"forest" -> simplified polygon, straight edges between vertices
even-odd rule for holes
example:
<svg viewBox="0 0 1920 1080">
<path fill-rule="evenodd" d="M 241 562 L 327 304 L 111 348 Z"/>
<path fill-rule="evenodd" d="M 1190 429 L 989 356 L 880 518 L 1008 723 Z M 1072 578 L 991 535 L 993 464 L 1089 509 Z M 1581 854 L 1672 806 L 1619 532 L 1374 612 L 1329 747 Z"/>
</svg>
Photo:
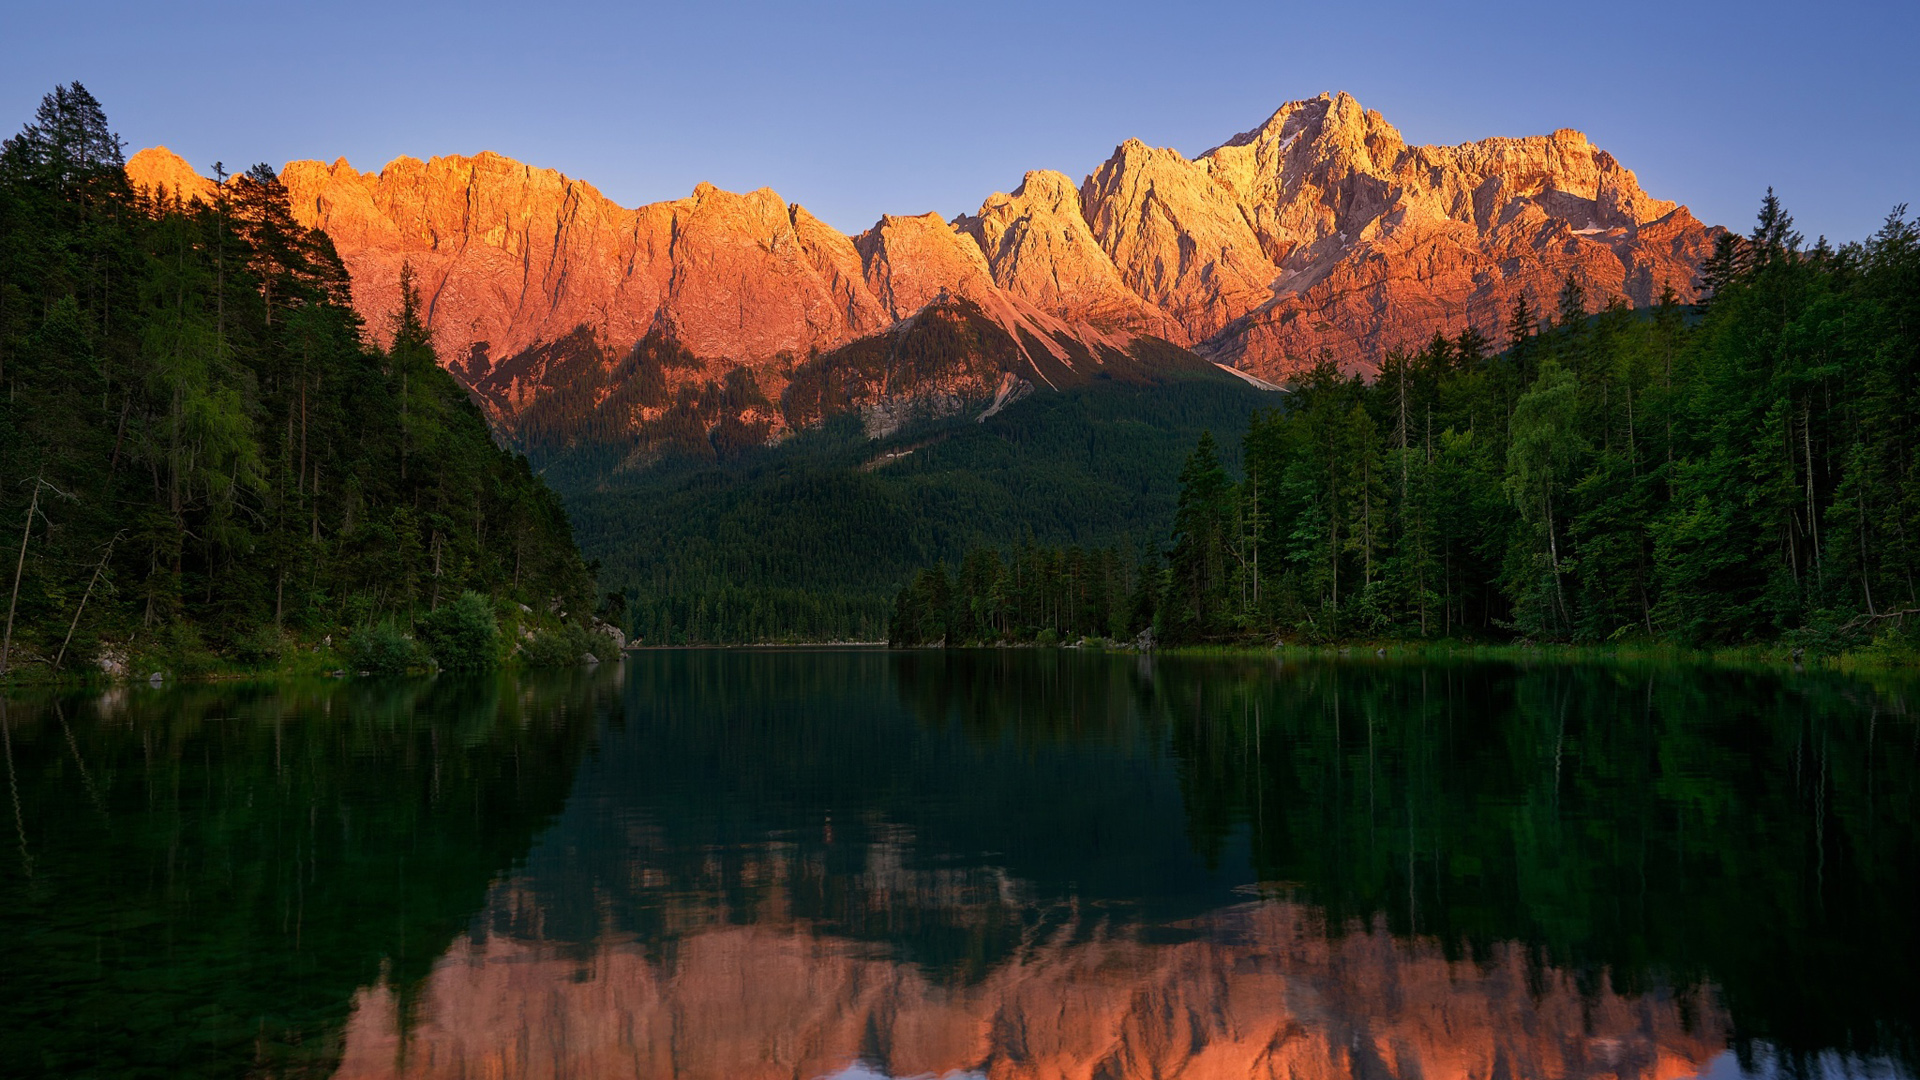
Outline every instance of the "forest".
<svg viewBox="0 0 1920 1080">
<path fill-rule="evenodd" d="M 624 603 L 629 632 L 647 645 L 885 639 L 897 587 L 921 567 L 1008 536 L 1034 544 L 1105 549 L 1130 574 L 1141 552 L 1154 551 L 1175 508 L 1182 457 L 1202 430 L 1242 426 L 1258 407 L 1280 396 L 1210 369 L 1168 375 L 1149 387 L 1114 382 L 1033 395 L 980 423 L 970 414 L 912 427 L 875 442 L 864 433 L 857 415 L 841 415 L 769 447 L 752 447 L 714 462 L 663 462 L 642 471 L 559 481 L 583 549 L 601 561 L 601 583 Z"/>
<path fill-rule="evenodd" d="M 275 172 L 263 164 L 229 177 L 216 163 L 217 194 L 183 204 L 177 193 L 129 188 L 122 147 L 98 101 L 76 82 L 48 93 L 31 122 L 0 149 L 0 530 L 7 549 L 8 612 L 0 669 L 10 675 L 96 670 L 194 672 L 221 662 L 270 667 L 295 651 L 332 658 L 328 648 L 369 634 L 395 648 L 422 637 L 493 648 L 495 620 L 530 623 L 589 615 L 594 590 L 560 502 L 517 456 L 497 448 L 478 409 L 437 362 L 412 288 L 392 318 L 389 349 L 373 349 L 350 303 L 348 276 L 327 237 L 297 225 Z"/>
<path fill-rule="evenodd" d="M 271 167 L 226 174 L 207 200 L 128 187 L 122 148 L 97 100 L 75 83 L 57 88 L 0 155 L 0 534 L 11 557 L 0 671 L 14 674 L 274 666 L 297 654 L 365 667 L 487 663 L 527 628 L 544 629 L 543 658 L 577 657 L 597 586 L 575 545 L 570 509 L 611 593 L 597 608 L 652 644 L 887 637 L 903 645 L 1138 639 L 1197 644 L 1423 639 L 1492 642 L 1771 644 L 1822 652 L 1907 648 L 1919 607 L 1916 376 L 1920 361 L 1920 229 L 1900 207 L 1864 242 L 1807 244 L 1770 192 L 1750 233 L 1725 235 L 1703 273 L 1702 303 L 1595 309 L 1571 279 L 1549 312 L 1517 301 L 1497 343 L 1472 330 L 1390 353 L 1375 377 L 1354 378 L 1324 354 L 1283 399 L 1198 369 L 1149 387 L 1099 386 L 1034 397 L 984 422 L 912 429 L 873 444 L 846 418 L 722 460 L 571 486 L 566 508 L 522 457 L 498 447 L 477 407 L 438 363 L 411 288 L 377 349 L 350 306 L 347 274 L 325 235 L 297 225 Z"/>
<path fill-rule="evenodd" d="M 1875 649 L 1909 652 L 1920 602 L 1915 583 L 1920 537 L 1920 429 L 1920 227 L 1898 207 L 1872 238 L 1836 247 L 1823 238 L 1808 245 L 1770 190 L 1748 235 L 1724 234 L 1702 274 L 1702 304 L 1681 306 L 1670 289 L 1651 311 L 1611 304 L 1596 312 L 1571 278 L 1549 313 L 1514 304 L 1500 349 L 1473 330 L 1390 353 L 1375 379 L 1342 376 L 1329 355 L 1294 383 L 1284 405 L 1258 411 L 1240 437 L 1242 468 L 1231 472 L 1211 434 L 1202 435 L 1185 462 L 1169 535 L 1134 576 L 1086 569 L 1112 562 L 1069 549 L 1029 551 L 1008 536 L 921 571 L 898 591 L 889 638 L 905 646 L 1133 637 L 1151 626 L 1157 640 L 1176 643 L 1441 639 L 1482 642 L 1653 643 L 1703 647 L 1766 643 L 1824 654 Z"/>
</svg>

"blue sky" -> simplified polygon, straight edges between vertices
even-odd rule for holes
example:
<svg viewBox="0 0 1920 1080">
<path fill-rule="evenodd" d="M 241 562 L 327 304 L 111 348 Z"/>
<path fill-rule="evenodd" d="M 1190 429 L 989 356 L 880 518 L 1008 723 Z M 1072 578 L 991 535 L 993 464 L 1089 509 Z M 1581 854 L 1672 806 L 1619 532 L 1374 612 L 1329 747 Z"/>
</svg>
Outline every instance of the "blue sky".
<svg viewBox="0 0 1920 1080">
<path fill-rule="evenodd" d="M 1766 185 L 1776 187 L 1806 233 L 1852 239 L 1872 231 L 1895 202 L 1920 202 L 1920 3 L 1335 4 L 1011 3 L 465 3 L 187 3 L 0 0 L 0 37 L 12 44 L 0 77 L 0 125 L 15 130 L 53 83 L 79 78 L 100 98 L 131 149 L 165 143 L 201 167 L 344 156 L 364 170 L 398 157 L 492 150 L 584 179 L 626 205 L 685 195 L 702 179 L 735 190 L 769 186 L 846 231 L 863 230 L 881 213 L 966 212 L 1037 166 L 1083 177 L 1128 136 L 1195 154 L 1257 124 L 1283 101 L 1343 88 L 1386 116 L 1410 141 L 1445 143 L 1579 127 L 1635 171 L 1654 196 L 1682 200 L 1705 220 L 1746 229 Z"/>
</svg>

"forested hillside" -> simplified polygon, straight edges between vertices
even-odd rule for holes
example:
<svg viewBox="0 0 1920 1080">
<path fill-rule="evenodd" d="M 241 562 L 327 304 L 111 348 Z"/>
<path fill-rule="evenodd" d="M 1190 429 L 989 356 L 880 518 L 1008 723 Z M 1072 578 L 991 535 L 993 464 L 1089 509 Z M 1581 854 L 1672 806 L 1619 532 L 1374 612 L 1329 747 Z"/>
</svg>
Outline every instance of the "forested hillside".
<svg viewBox="0 0 1920 1080">
<path fill-rule="evenodd" d="M 1149 579 L 1153 626 L 1172 641 L 1393 638 L 1721 644 L 1781 641 L 1819 651 L 1908 647 L 1920 602 L 1920 484 L 1920 228 L 1899 209 L 1864 243 L 1806 245 L 1771 192 L 1750 235 L 1724 238 L 1705 272 L 1703 305 L 1689 310 L 1667 299 L 1649 313 L 1613 305 L 1594 315 L 1573 280 L 1546 318 L 1516 305 L 1500 355 L 1472 333 L 1390 356 L 1377 382 L 1343 378 L 1329 360 L 1301 380 L 1282 408 L 1261 411 L 1244 431 L 1244 474 L 1236 484 L 1207 439 L 1189 457 L 1161 569 Z M 1017 538 L 1003 535 L 966 559 L 961 575 L 930 566 L 897 599 L 894 639 L 910 643 L 1006 640 L 1098 632 L 1060 613 L 1114 608 L 1064 568 L 1050 578 L 1019 567 L 1074 565 L 1057 557 L 1001 559 Z M 1131 608 L 1115 632 L 1149 621 Z M 1064 601 L 1037 605 L 1031 595 L 1063 595 Z"/>
<path fill-rule="evenodd" d="M 77 82 L 47 95 L 33 121 L 0 150 L 0 525 L 7 529 L 9 612 L 0 668 L 75 669 L 105 657 L 187 671 L 221 657 L 264 664 L 288 649 L 391 620 L 401 628 L 469 590 L 547 611 L 555 598 L 578 612 L 592 590 L 560 504 L 520 459 L 496 448 L 477 409 L 437 363 L 411 292 L 392 317 L 392 347 L 383 354 L 366 346 L 341 264 L 325 235 L 294 223 L 283 186 L 265 165 L 226 180 L 210 198 L 183 205 L 174 193 L 129 189 L 121 149 L 100 105 Z"/>
<path fill-rule="evenodd" d="M 1129 574 L 1136 557 L 1157 547 L 1175 507 L 1181 456 L 1203 430 L 1240 430 L 1255 410 L 1280 396 L 1203 365 L 1190 364 L 1145 382 L 1110 380 L 1063 392 L 1038 391 L 980 422 L 970 414 L 914 423 L 880 440 L 869 439 L 858 414 L 843 415 L 768 448 L 735 448 L 721 456 L 608 475 L 579 487 L 563 487 L 583 548 L 602 561 L 601 582 L 627 599 L 627 625 L 643 644 L 884 639 L 896 590 L 917 568 L 1002 538 L 1107 548 Z"/>
</svg>

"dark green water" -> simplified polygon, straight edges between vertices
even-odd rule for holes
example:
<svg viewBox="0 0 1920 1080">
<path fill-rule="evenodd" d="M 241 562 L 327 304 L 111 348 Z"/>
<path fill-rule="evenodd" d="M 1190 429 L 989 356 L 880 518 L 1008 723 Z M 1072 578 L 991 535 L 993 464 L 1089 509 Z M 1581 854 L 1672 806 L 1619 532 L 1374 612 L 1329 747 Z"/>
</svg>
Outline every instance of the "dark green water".
<svg viewBox="0 0 1920 1080">
<path fill-rule="evenodd" d="M 0 1074 L 26 1076 L 1196 1077 L 1913 1076 L 1920 1014 L 1920 739 L 1909 689 L 1838 677 L 1666 668 L 1163 660 L 1070 653 L 741 652 L 647 652 L 599 669 L 535 676 L 118 690 L 103 696 L 14 698 L 4 704 L 7 800 L 0 823 Z"/>
</svg>

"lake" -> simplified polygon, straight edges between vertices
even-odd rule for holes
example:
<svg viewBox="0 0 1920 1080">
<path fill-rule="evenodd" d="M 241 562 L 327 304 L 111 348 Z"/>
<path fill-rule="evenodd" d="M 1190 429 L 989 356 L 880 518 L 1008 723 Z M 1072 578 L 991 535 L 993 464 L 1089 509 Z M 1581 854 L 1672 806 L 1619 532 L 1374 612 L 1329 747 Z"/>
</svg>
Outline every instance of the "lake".
<svg viewBox="0 0 1920 1080">
<path fill-rule="evenodd" d="M 27 1076 L 900 1078 L 1447 1077 L 1916 1076 L 1920 945 L 1920 691 L 1898 681 L 1671 666 L 1191 659 L 1057 651 L 734 650 L 638 653 L 598 668 L 476 677 L 171 686 L 12 697 L 2 708 L 9 802 L 0 818 L 0 1074 Z"/>
</svg>

